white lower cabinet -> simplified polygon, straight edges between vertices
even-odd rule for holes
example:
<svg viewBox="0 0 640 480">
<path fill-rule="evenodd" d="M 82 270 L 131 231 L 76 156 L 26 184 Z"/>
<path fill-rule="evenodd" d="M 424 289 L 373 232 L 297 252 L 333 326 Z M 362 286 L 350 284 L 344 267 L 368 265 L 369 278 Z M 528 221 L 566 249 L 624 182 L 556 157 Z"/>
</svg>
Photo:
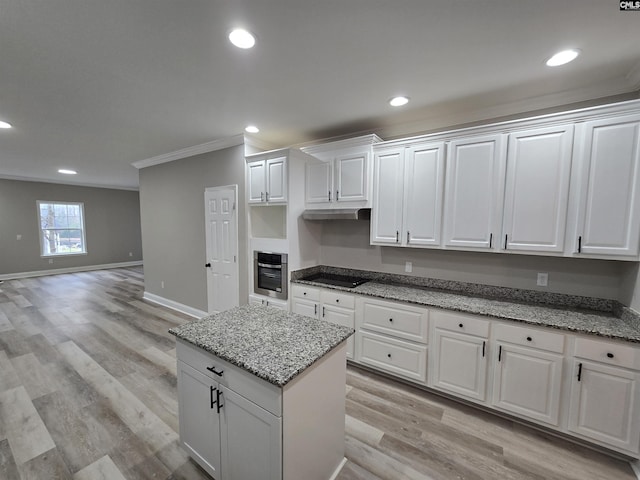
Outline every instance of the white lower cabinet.
<svg viewBox="0 0 640 480">
<path fill-rule="evenodd" d="M 179 426 L 182 445 L 189 454 L 193 458 L 211 475 L 215 478 L 219 478 L 221 459 L 220 432 L 220 416 L 211 414 L 214 409 L 219 385 L 211 379 L 184 362 L 179 361 L 177 365 L 177 372 L 179 412 Z"/>
<path fill-rule="evenodd" d="M 294 285 L 291 290 L 293 295 L 292 302 L 292 312 L 314 318 L 319 318 L 337 324 L 351 328 L 355 328 L 355 301 L 352 295 L 337 292 L 299 285 Z M 355 356 L 354 351 L 355 344 L 353 336 L 347 340 L 347 359 L 353 360 Z"/>
<path fill-rule="evenodd" d="M 345 407 L 344 387 L 346 378 L 345 342 L 338 346 L 284 386 L 278 387 L 250 373 L 184 341 L 178 340 L 176 345 L 180 442 L 189 455 L 216 480 L 298 480 L 303 478 L 327 480 L 336 476 L 344 461 L 344 429 Z"/>
<path fill-rule="evenodd" d="M 490 322 L 485 320 L 481 320 L 471 316 L 441 311 L 432 311 L 431 315 L 434 328 L 433 342 L 431 348 L 432 359 L 430 363 L 432 367 L 431 382 L 431 387 L 476 401 L 486 402 L 486 391 L 488 364 L 488 346 Z"/>
<path fill-rule="evenodd" d="M 640 351 L 631 347 L 612 343 L 579 338 L 576 342 L 576 348 L 573 368 L 568 427 L 569 431 L 605 446 L 612 446 L 637 455 L 640 441 L 640 365 Z"/>
<path fill-rule="evenodd" d="M 225 479 L 232 480 L 260 479 L 269 480 L 280 480 L 282 476 L 282 419 L 274 415 L 230 389 L 223 387 L 221 400 L 223 404 L 221 408 L 221 461 Z"/>
<path fill-rule="evenodd" d="M 258 295 L 250 294 L 248 303 L 251 304 L 261 305 L 265 306 L 269 306 L 283 310 L 288 310 L 288 305 L 286 301 L 279 300 L 264 296 Z"/>
<path fill-rule="evenodd" d="M 565 336 L 562 334 L 515 326 L 501 324 L 496 326 L 494 336 L 496 343 L 494 348 L 495 364 L 492 404 L 496 408 L 553 426 L 558 428 L 560 421 L 560 404 L 562 392 L 562 377 Z"/>
<path fill-rule="evenodd" d="M 357 354 L 356 361 L 405 378 L 424 384 L 427 380 L 427 366 L 428 318 L 429 312 L 426 308 L 371 298 L 358 298 L 356 308 L 356 334 Z"/>
</svg>

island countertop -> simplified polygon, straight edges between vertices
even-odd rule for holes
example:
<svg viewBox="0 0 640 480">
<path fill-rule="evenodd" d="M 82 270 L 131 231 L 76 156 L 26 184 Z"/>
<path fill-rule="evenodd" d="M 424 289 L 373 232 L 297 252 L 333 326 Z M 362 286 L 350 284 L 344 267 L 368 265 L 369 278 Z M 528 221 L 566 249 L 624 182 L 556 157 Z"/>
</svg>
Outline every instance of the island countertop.
<svg viewBox="0 0 640 480">
<path fill-rule="evenodd" d="M 354 333 L 353 329 L 274 308 L 257 305 L 246 305 L 190 322 L 168 330 L 172 334 L 273 384 L 282 387 L 313 364 Z"/>
</svg>

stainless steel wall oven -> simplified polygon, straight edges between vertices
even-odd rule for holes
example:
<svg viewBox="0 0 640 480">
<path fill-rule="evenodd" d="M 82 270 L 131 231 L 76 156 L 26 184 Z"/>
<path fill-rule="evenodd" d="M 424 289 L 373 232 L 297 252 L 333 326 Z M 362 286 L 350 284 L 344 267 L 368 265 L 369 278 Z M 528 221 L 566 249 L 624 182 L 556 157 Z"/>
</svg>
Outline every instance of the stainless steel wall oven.
<svg viewBox="0 0 640 480">
<path fill-rule="evenodd" d="M 288 296 L 288 254 L 268 252 L 254 251 L 254 293 L 268 296 L 283 300 L 287 300 Z"/>
</svg>

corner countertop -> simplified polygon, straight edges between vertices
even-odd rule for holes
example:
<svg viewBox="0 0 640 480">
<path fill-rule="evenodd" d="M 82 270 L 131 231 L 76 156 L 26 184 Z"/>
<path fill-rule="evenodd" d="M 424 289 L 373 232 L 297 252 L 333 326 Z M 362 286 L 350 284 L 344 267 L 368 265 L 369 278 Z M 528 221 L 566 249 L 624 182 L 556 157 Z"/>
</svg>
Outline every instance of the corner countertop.
<svg viewBox="0 0 640 480">
<path fill-rule="evenodd" d="M 313 364 L 354 333 L 353 329 L 274 308 L 257 305 L 245 305 L 187 323 L 169 330 L 170 333 L 277 386 L 282 387 Z"/>
<path fill-rule="evenodd" d="M 338 290 L 354 294 L 492 317 L 525 323 L 631 342 L 640 343 L 640 321 L 638 314 L 614 301 L 584 297 L 488 286 L 430 279 L 422 279 L 401 275 L 380 274 L 376 272 L 360 271 L 321 266 L 292 273 L 292 283 Z M 369 281 L 354 288 L 336 287 L 301 279 L 305 275 L 325 270 L 329 273 L 365 276 Z"/>
</svg>

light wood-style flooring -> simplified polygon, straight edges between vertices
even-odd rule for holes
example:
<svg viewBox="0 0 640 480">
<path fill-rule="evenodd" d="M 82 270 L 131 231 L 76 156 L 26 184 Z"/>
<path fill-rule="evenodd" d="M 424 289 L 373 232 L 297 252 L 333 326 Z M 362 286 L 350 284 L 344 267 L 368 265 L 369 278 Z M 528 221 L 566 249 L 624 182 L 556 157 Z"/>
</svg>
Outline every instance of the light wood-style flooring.
<svg viewBox="0 0 640 480">
<path fill-rule="evenodd" d="M 57 479 L 94 480 L 180 479 L 199 480 L 209 478 L 178 446 L 175 340 L 166 330 L 191 318 L 143 301 L 143 268 L 107 270 L 0 282 L 0 480 L 46 480 Z M 349 461 L 337 480 L 413 479 L 614 480 L 636 479 L 627 463 L 497 417 L 350 366 L 347 380 L 346 455 Z"/>
</svg>

